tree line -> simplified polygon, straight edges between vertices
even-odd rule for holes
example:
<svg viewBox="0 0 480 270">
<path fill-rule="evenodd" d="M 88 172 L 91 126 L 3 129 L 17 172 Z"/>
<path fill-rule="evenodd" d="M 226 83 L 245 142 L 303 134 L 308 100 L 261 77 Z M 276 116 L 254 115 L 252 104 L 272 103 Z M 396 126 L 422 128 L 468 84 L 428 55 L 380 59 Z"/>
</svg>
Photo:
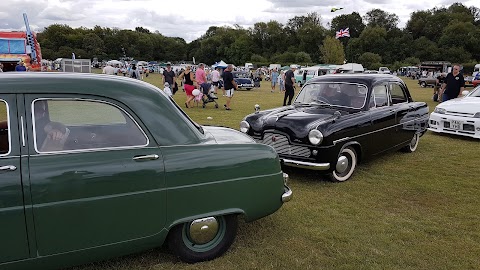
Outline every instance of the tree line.
<svg viewBox="0 0 480 270">
<path fill-rule="evenodd" d="M 78 58 L 97 58 L 101 60 L 118 59 L 122 57 L 131 57 L 138 60 L 175 61 L 191 60 L 194 56 L 196 61 L 211 64 L 222 59 L 233 64 L 242 65 L 246 62 L 251 62 L 259 66 L 274 63 L 311 65 L 321 63 L 342 64 L 344 60 L 363 64 L 366 68 L 373 69 L 386 65 L 394 69 L 404 65 L 415 65 L 422 61 L 440 60 L 469 65 L 480 61 L 480 9 L 476 7 L 467 7 L 460 3 L 455 3 L 447 7 L 437 7 L 413 12 L 405 27 L 401 30 L 398 26 L 399 19 L 397 15 L 378 9 L 372 9 L 363 16 L 356 12 L 335 16 L 327 26 L 323 26 L 321 16 L 315 12 L 289 19 L 285 25 L 274 20 L 255 23 L 251 28 L 244 28 L 238 25 L 231 27 L 222 27 L 212 26 L 199 38 L 189 43 L 179 37 L 167 37 L 158 32 L 152 32 L 142 27 L 129 30 L 96 26 L 92 29 L 82 27 L 73 29 L 67 25 L 52 24 L 36 35 L 42 47 L 43 58 L 52 59 L 71 56 L 73 51 Z M 350 37 L 335 39 L 335 31 L 349 27 Z"/>
</svg>

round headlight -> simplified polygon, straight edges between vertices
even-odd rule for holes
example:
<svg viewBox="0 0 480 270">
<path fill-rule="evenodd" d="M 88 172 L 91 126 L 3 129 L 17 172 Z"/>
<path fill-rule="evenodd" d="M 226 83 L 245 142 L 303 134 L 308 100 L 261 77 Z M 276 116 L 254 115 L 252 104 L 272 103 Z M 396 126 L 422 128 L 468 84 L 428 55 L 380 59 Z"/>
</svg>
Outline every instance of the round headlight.
<svg viewBox="0 0 480 270">
<path fill-rule="evenodd" d="M 240 127 L 240 131 L 244 133 L 247 133 L 249 131 L 250 127 L 249 123 L 247 121 L 243 120 L 242 122 L 241 120 Z"/>
<path fill-rule="evenodd" d="M 318 130 L 315 129 L 310 131 L 308 137 L 311 144 L 316 145 L 320 144 L 322 142 L 323 138 L 323 134 Z"/>
<path fill-rule="evenodd" d="M 443 108 L 440 108 L 436 107 L 434 111 L 435 112 L 441 114 L 445 114 L 446 112 L 447 111 Z"/>
</svg>

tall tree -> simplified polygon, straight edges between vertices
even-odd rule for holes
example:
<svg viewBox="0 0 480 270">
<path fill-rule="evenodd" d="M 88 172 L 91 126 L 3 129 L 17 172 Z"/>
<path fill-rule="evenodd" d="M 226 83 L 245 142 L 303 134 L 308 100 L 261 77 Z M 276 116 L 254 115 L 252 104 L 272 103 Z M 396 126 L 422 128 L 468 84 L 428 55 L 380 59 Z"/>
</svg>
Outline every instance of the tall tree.
<svg viewBox="0 0 480 270">
<path fill-rule="evenodd" d="M 320 61 L 326 64 L 343 64 L 345 60 L 345 55 L 344 51 L 343 46 L 339 40 L 333 37 L 328 36 L 323 40 L 323 44 L 320 49 L 322 57 Z"/>
<path fill-rule="evenodd" d="M 380 27 L 384 28 L 388 31 L 397 28 L 398 20 L 399 22 L 399 17 L 395 14 L 386 12 L 380 9 L 373 9 L 366 13 L 364 17 L 365 21 L 367 22 L 367 26 L 372 27 Z"/>
</svg>

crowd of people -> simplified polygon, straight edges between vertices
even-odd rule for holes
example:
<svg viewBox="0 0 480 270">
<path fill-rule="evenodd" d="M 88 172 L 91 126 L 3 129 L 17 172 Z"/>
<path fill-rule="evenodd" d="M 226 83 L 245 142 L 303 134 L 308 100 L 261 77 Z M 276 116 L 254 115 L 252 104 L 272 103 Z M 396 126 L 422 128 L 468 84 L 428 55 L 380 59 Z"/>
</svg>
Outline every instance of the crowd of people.
<svg viewBox="0 0 480 270">
<path fill-rule="evenodd" d="M 234 93 L 238 88 L 232 72 L 236 68 L 232 65 L 228 65 L 225 69 L 217 67 L 213 69 L 208 68 L 202 63 L 194 67 L 187 65 L 183 68 L 179 70 L 173 70 L 171 63 L 167 63 L 165 67 L 159 70 L 163 81 L 164 91 L 169 95 L 175 95 L 181 86 L 186 94 L 185 108 L 189 108 L 194 107 L 192 103 L 195 99 L 194 90 L 198 89 L 200 93 L 208 94 L 210 90 L 214 94 L 218 94 L 219 90 L 222 90 L 222 94 L 226 99 L 224 106 L 225 110 L 231 110 L 231 104 Z M 270 80 L 271 88 L 272 93 L 276 92 L 277 84 L 280 92 L 284 92 L 283 106 L 290 105 L 294 96 L 296 83 L 294 73 L 296 69 L 296 65 L 291 65 L 289 70 L 285 71 L 274 68 L 265 73 L 259 69 L 255 71 L 249 69 L 249 75 L 258 87 L 263 75 Z M 465 87 L 465 81 L 460 65 L 455 64 L 448 74 L 438 72 L 434 74 L 423 74 L 426 76 L 430 75 L 436 78 L 434 90 L 433 100 L 440 102 L 460 97 Z M 102 73 L 109 75 L 121 75 L 140 80 L 142 80 L 149 75 L 150 71 L 147 67 L 139 66 L 133 63 L 126 66 L 108 64 L 103 68 Z M 15 68 L 17 72 L 29 71 L 22 61 L 19 61 Z M 3 66 L 0 62 L 0 72 L 3 72 Z M 180 80 L 180 86 L 176 82 Z"/>
</svg>

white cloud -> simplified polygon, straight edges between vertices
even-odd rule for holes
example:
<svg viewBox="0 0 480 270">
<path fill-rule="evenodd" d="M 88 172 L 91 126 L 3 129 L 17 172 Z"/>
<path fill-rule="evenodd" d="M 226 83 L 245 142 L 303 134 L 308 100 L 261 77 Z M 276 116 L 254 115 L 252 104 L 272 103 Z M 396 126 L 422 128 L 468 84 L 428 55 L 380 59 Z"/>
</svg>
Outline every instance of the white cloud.
<svg viewBox="0 0 480 270">
<path fill-rule="evenodd" d="M 53 23 L 66 24 L 74 28 L 83 26 L 91 29 L 96 25 L 104 27 L 126 29 L 133 29 L 138 26 L 162 33 L 163 35 L 183 38 L 189 42 L 200 37 L 211 26 L 232 26 L 236 24 L 246 28 L 251 27 L 254 23 L 275 20 L 283 24 L 295 16 L 302 16 L 315 11 L 322 17 L 322 21 L 325 25 L 335 16 L 357 12 L 363 17 L 370 9 L 378 8 L 390 13 L 396 13 L 400 19 L 400 28 L 405 25 L 411 13 L 417 10 L 426 10 L 434 7 L 449 6 L 451 2 L 444 0 L 419 1 L 409 0 L 402 1 L 382 0 L 254 0 L 228 1 L 204 1 L 184 0 L 180 2 L 174 1 L 134 0 L 38 0 L 2 0 L 2 8 L 0 12 L 0 30 L 25 30 L 22 13 L 27 12 L 32 30 L 39 31 Z M 474 1 L 459 1 L 468 7 L 474 5 Z M 333 7 L 342 7 L 344 9 L 333 13 L 329 11 Z"/>
</svg>

